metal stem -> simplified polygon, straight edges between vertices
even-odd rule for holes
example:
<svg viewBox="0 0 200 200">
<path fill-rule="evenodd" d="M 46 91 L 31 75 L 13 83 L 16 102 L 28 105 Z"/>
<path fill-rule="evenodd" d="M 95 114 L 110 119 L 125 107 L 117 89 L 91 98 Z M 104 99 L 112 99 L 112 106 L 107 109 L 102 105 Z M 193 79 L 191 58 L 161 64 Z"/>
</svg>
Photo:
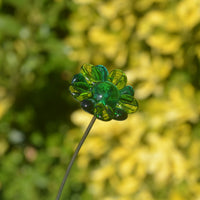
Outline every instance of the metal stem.
<svg viewBox="0 0 200 200">
<path fill-rule="evenodd" d="M 61 196 L 62 191 L 64 187 L 66 181 L 68 177 L 70 171 L 75 159 L 77 156 L 80 149 L 88 135 L 96 119 L 96 118 L 94 115 L 93 117 L 85 132 L 82 137 L 72 157 L 66 171 L 65 175 L 61 184 L 57 195 L 56 200 L 59 200 Z"/>
</svg>

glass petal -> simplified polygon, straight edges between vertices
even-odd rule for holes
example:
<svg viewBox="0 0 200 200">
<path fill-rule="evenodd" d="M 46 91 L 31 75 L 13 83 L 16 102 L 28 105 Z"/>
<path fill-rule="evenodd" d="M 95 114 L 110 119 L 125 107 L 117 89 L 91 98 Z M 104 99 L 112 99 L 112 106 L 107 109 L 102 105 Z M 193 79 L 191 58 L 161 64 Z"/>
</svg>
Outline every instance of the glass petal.
<svg viewBox="0 0 200 200">
<path fill-rule="evenodd" d="M 111 72 L 109 76 L 108 80 L 114 84 L 119 89 L 121 89 L 125 87 L 127 82 L 127 77 L 125 73 L 121 70 L 120 69 L 116 69 L 112 71 Z"/>
<path fill-rule="evenodd" d="M 77 99 L 79 101 L 81 101 L 88 98 L 92 96 L 92 92 L 90 91 L 90 87 L 87 83 L 81 82 L 77 82 L 73 83 L 72 85 L 70 85 L 69 89 L 73 97 Z"/>
<path fill-rule="evenodd" d="M 87 100 L 83 100 L 81 103 L 81 107 L 86 111 L 89 113 L 94 114 L 94 107 L 96 102 L 92 99 L 85 99 Z"/>
<path fill-rule="evenodd" d="M 129 95 L 126 95 L 126 99 L 124 95 L 122 99 L 121 97 L 120 100 L 118 104 L 117 103 L 116 107 L 121 109 L 128 113 L 128 114 L 136 112 L 138 108 L 138 104 L 135 98 Z"/>
<path fill-rule="evenodd" d="M 109 72 L 108 74 L 108 72 L 107 68 L 102 65 L 96 65 L 95 67 L 96 71 L 95 69 L 96 76 L 95 74 L 96 80 L 98 80 L 102 81 L 102 82 L 107 80 Z"/>
<path fill-rule="evenodd" d="M 120 93 L 121 95 L 126 94 L 133 96 L 134 96 L 134 91 L 132 86 L 129 85 L 120 90 Z"/>
<path fill-rule="evenodd" d="M 102 65 L 98 65 L 96 66 L 89 64 L 84 64 L 81 68 L 81 70 L 80 70 L 83 75 L 88 83 L 91 84 L 102 81 L 106 81 L 108 76 L 108 72 L 106 68 Z"/>
<path fill-rule="evenodd" d="M 112 119 L 113 117 L 113 112 L 112 108 L 108 106 L 101 103 L 98 103 L 95 105 L 94 114 L 98 119 L 105 121 L 108 121 Z"/>
<path fill-rule="evenodd" d="M 85 82 L 86 84 L 86 81 L 84 77 L 81 73 L 75 75 L 74 76 L 71 83 L 72 84 L 76 82 Z"/>
<path fill-rule="evenodd" d="M 134 97 L 128 94 L 122 94 L 120 97 L 120 101 L 123 102 L 128 103 L 133 101 Z"/>
<path fill-rule="evenodd" d="M 117 120 L 121 121 L 126 119 L 128 116 L 128 115 L 124 110 L 117 108 L 115 108 L 114 113 L 114 119 Z"/>
</svg>

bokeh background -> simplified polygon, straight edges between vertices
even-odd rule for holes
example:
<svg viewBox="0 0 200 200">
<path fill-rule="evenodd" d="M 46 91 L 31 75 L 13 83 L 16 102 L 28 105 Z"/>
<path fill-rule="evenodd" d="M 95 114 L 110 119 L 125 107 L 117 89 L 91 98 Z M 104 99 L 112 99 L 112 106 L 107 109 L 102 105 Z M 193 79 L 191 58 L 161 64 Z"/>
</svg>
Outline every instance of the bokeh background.
<svg viewBox="0 0 200 200">
<path fill-rule="evenodd" d="M 73 75 L 79 72 L 81 65 L 85 63 L 100 64 L 105 65 L 109 71 L 116 68 L 121 68 L 127 74 L 129 83 L 135 90 L 135 96 L 138 100 L 140 107 L 137 113 L 130 115 L 127 120 L 120 122 L 116 121 L 104 122 L 97 120 L 78 157 L 63 192 L 62 199 L 79 200 L 200 200 L 200 51 L 200 0 L 194 0 L 35 0 L 0 0 L 0 200 L 50 200 L 55 198 L 67 165 L 75 148 L 92 116 L 80 110 L 80 105 L 70 96 L 68 88 Z"/>
</svg>

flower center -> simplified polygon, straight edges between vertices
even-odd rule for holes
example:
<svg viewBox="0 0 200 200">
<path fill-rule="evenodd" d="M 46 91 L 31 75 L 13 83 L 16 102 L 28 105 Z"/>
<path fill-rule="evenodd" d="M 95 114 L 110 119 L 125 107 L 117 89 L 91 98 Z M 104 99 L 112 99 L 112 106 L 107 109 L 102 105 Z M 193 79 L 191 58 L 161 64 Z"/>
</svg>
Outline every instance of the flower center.
<svg viewBox="0 0 200 200">
<path fill-rule="evenodd" d="M 112 107 L 115 106 L 119 99 L 119 91 L 117 87 L 113 84 L 111 82 L 105 81 L 107 82 L 101 82 L 96 84 L 93 89 L 93 96 L 96 101 L 99 102 L 103 103 L 104 105 L 108 105 Z"/>
</svg>

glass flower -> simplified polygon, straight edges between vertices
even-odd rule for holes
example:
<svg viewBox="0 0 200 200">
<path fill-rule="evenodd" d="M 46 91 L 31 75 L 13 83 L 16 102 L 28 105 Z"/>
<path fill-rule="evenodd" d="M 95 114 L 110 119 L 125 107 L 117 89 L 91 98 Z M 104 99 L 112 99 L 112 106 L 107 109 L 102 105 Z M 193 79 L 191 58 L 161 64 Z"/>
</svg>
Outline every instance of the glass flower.
<svg viewBox="0 0 200 200">
<path fill-rule="evenodd" d="M 123 71 L 119 69 L 115 69 L 109 73 L 106 68 L 102 65 L 97 65 L 95 66 L 91 64 L 84 64 L 81 68 L 80 73 L 75 75 L 72 80 L 72 82 L 69 89 L 73 97 L 77 100 L 81 102 L 81 106 L 86 112 L 93 114 L 97 118 L 104 121 L 108 121 L 112 119 L 119 120 L 125 120 L 128 116 L 128 114 L 136 112 L 138 108 L 138 104 L 134 96 L 134 91 L 131 85 L 126 86 L 127 82 L 127 77 Z"/>
</svg>

